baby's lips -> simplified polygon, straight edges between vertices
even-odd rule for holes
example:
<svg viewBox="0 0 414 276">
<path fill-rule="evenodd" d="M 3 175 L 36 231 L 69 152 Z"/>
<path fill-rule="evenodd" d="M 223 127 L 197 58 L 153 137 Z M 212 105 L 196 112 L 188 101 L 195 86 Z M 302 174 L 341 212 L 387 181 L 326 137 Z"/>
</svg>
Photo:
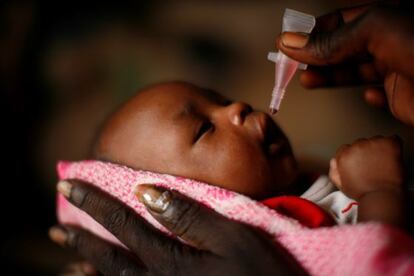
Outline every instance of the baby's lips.
<svg viewBox="0 0 414 276">
<path fill-rule="evenodd" d="M 264 143 L 265 139 L 266 132 L 265 128 L 265 124 L 264 120 L 260 117 L 259 113 L 254 112 L 245 117 L 245 123 L 244 125 L 248 131 L 251 137 L 255 140 L 261 145 Z"/>
<path fill-rule="evenodd" d="M 284 141 L 280 140 L 273 142 L 269 145 L 268 152 L 271 155 L 275 155 L 281 151 L 284 147 Z"/>
<path fill-rule="evenodd" d="M 260 113 L 257 114 L 255 119 L 256 119 L 255 123 L 257 124 L 258 130 L 259 128 L 261 134 L 262 142 L 264 142 L 267 140 L 271 140 L 274 138 L 272 134 L 272 125 L 271 125 L 273 122 L 271 118 L 265 113 L 260 112 Z M 266 142 L 271 142 L 269 141 L 268 141 Z"/>
</svg>

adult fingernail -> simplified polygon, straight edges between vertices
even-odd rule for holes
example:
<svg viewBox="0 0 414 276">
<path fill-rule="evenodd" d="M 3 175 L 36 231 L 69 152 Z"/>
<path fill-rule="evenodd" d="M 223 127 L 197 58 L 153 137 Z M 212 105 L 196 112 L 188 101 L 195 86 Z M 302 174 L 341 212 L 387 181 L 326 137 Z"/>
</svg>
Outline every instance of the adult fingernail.
<svg viewBox="0 0 414 276">
<path fill-rule="evenodd" d="M 59 181 L 57 185 L 57 190 L 67 198 L 69 198 L 71 194 L 72 186 L 73 185 L 69 182 L 65 180 L 61 180 L 63 181 Z"/>
<path fill-rule="evenodd" d="M 62 246 L 65 246 L 68 239 L 68 232 L 64 229 L 62 227 L 54 226 L 50 228 L 48 233 L 51 240 Z"/>
<path fill-rule="evenodd" d="M 281 37 L 282 43 L 285 46 L 289 48 L 300 49 L 305 47 L 309 39 L 309 36 L 306 34 L 302 33 L 284 32 Z"/>
<path fill-rule="evenodd" d="M 171 192 L 167 190 L 161 189 L 155 186 L 143 184 L 136 186 L 134 192 L 140 202 L 141 202 L 152 211 L 159 213 L 165 212 L 169 205 L 171 200 Z"/>
</svg>

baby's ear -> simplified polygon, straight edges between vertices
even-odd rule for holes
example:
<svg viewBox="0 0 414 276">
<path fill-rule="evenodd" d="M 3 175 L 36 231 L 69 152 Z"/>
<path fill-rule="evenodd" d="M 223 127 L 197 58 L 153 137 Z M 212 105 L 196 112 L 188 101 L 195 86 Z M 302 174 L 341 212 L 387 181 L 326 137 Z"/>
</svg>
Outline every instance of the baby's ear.
<svg viewBox="0 0 414 276">
<path fill-rule="evenodd" d="M 342 184 L 341 181 L 340 176 L 337 165 L 337 162 L 335 158 L 332 158 L 330 161 L 329 177 L 330 179 L 335 185 L 338 189 L 341 189 Z"/>
</svg>

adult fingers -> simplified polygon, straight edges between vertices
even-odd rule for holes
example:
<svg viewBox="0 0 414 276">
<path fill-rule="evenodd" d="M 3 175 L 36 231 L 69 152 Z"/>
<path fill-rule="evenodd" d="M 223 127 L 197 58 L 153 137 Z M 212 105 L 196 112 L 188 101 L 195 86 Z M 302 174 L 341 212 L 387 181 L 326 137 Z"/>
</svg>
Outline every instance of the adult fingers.
<svg viewBox="0 0 414 276">
<path fill-rule="evenodd" d="M 316 23 L 313 32 L 328 32 L 332 31 L 341 26 L 354 20 L 369 10 L 378 5 L 399 6 L 401 6 L 401 1 L 397 0 L 384 0 L 380 1 L 373 1 L 369 3 L 354 6 L 345 8 L 338 9 L 334 11 L 316 18 Z"/>
<path fill-rule="evenodd" d="M 179 260 L 186 264 L 187 269 L 199 268 L 203 265 L 209 268 L 215 267 L 221 274 L 209 273 L 216 275 L 239 275 L 242 270 L 244 275 L 270 275 L 266 268 L 272 267 L 271 271 L 276 272 L 280 275 L 306 275 L 302 268 L 283 247 L 271 239 L 263 233 L 243 224 L 228 219 L 195 201 L 177 193 L 162 188 L 149 185 L 139 185 L 136 190 L 137 196 L 148 208 L 155 219 L 181 238 L 190 243 L 213 253 L 205 258 L 201 258 L 199 263 L 189 262 L 184 259 Z M 234 272 L 223 273 L 227 270 Z M 234 267 L 230 269 L 233 263 Z"/>
<path fill-rule="evenodd" d="M 60 276 L 71 276 L 75 275 L 84 276 L 96 276 L 98 275 L 98 271 L 90 263 L 84 261 L 80 262 L 71 263 L 65 266 L 59 273 Z"/>
<path fill-rule="evenodd" d="M 374 84 L 379 84 L 382 82 L 383 78 L 373 63 L 363 63 L 361 64 L 346 64 L 334 66 L 327 66 L 321 67 L 309 66 L 307 70 L 301 73 L 300 77 L 300 81 L 303 86 L 309 89 L 326 87 L 347 86 Z"/>
<path fill-rule="evenodd" d="M 412 23 L 412 12 L 409 10 L 399 9 L 389 6 L 378 6 L 369 10 L 348 23 L 340 26 L 331 31 L 325 32 L 314 32 L 309 35 L 301 33 L 284 32 L 278 39 L 277 44 L 280 50 L 292 58 L 301 62 L 313 65 L 329 65 L 353 62 L 364 62 L 373 60 L 387 71 L 392 70 L 398 71 L 408 76 L 413 76 L 413 64 L 406 61 L 413 58 L 412 43 L 413 32 Z"/>
<path fill-rule="evenodd" d="M 392 113 L 396 118 L 409 125 L 414 126 L 414 114 L 413 110 L 414 102 L 414 82 L 413 78 L 407 77 L 401 74 L 393 73 L 387 75 L 384 81 L 384 86 L 388 102 L 389 108 Z"/>
<path fill-rule="evenodd" d="M 381 29 L 381 25 L 388 20 L 383 11 L 389 8 L 399 6 L 395 1 L 380 1 L 354 7 L 341 9 L 317 18 L 315 28 L 310 35 L 300 33 L 286 32 L 277 38 L 276 46 L 283 52 L 294 59 L 304 63 L 316 65 L 322 65 L 337 64 L 349 59 L 366 59 L 370 56 L 368 52 L 368 41 L 376 34 L 372 29 Z"/>
<path fill-rule="evenodd" d="M 143 261 L 147 267 L 151 268 L 159 263 L 167 267 L 171 266 L 174 261 L 172 251 L 180 251 L 184 252 L 186 250 L 184 245 L 168 237 L 160 232 L 150 225 L 140 217 L 131 209 L 122 203 L 93 186 L 77 180 L 66 180 L 58 183 L 57 189 L 73 204 L 87 213 L 114 235 Z"/>
<path fill-rule="evenodd" d="M 375 87 L 373 87 L 365 90 L 364 94 L 364 98 L 367 103 L 372 106 L 379 108 L 383 108 L 387 107 L 387 98 L 384 89 Z"/>
<path fill-rule="evenodd" d="M 366 61 L 369 55 L 366 48 L 371 28 L 364 23 L 365 20 L 359 19 L 338 28 L 331 32 L 317 32 L 310 35 L 302 33 L 298 33 L 288 32 L 282 33 L 278 45 L 279 49 L 287 55 L 294 59 L 303 63 L 315 65 L 327 65 L 338 64 L 350 59 L 361 58 Z"/>
<path fill-rule="evenodd" d="M 342 34 L 342 30 L 346 28 L 346 24 L 363 15 L 374 4 L 366 4 L 350 8 L 340 9 L 317 18 L 315 26 L 310 37 L 306 34 L 287 32 L 278 37 L 276 41 L 276 47 L 286 54 L 299 61 L 310 64 L 319 65 L 325 65 L 326 61 L 320 60 L 325 58 L 336 46 L 342 42 L 341 36 L 346 36 L 349 31 Z"/>
<path fill-rule="evenodd" d="M 50 229 L 49 234 L 50 238 L 61 245 L 75 250 L 82 256 L 90 262 L 94 264 L 95 268 L 106 275 L 147 275 L 145 266 L 139 265 L 139 260 L 135 259 L 126 250 L 109 243 L 84 230 L 73 227 L 54 226 Z"/>
<path fill-rule="evenodd" d="M 346 23 L 348 23 L 367 11 L 371 7 L 376 3 L 370 3 L 368 4 L 364 4 L 353 7 L 345 8 L 336 10 L 330 13 L 320 16 L 316 18 L 316 23 L 313 32 L 327 32 L 332 31 Z"/>
<path fill-rule="evenodd" d="M 240 243 L 248 246 L 253 231 L 251 228 L 239 223 L 230 220 L 218 214 L 212 210 L 191 199 L 177 193 L 167 190 L 163 188 L 150 185 L 141 185 L 137 187 L 137 198 L 146 205 L 153 216 L 162 224 L 172 232 L 178 236 L 196 247 L 204 249 L 221 256 L 227 255 L 234 249 L 239 249 Z"/>
</svg>

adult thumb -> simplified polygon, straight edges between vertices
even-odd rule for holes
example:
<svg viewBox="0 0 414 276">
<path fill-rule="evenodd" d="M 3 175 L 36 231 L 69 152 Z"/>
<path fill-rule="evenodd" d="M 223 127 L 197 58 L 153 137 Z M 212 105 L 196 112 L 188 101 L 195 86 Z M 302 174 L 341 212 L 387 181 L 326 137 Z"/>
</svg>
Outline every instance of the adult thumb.
<svg viewBox="0 0 414 276">
<path fill-rule="evenodd" d="M 277 41 L 277 48 L 288 56 L 302 63 L 314 65 L 330 65 L 339 64 L 346 61 L 358 59 L 368 56 L 367 43 L 369 40 L 370 31 L 367 26 L 364 16 L 328 32 L 317 32 L 309 34 L 289 32 L 285 32 L 280 35 Z"/>
</svg>

